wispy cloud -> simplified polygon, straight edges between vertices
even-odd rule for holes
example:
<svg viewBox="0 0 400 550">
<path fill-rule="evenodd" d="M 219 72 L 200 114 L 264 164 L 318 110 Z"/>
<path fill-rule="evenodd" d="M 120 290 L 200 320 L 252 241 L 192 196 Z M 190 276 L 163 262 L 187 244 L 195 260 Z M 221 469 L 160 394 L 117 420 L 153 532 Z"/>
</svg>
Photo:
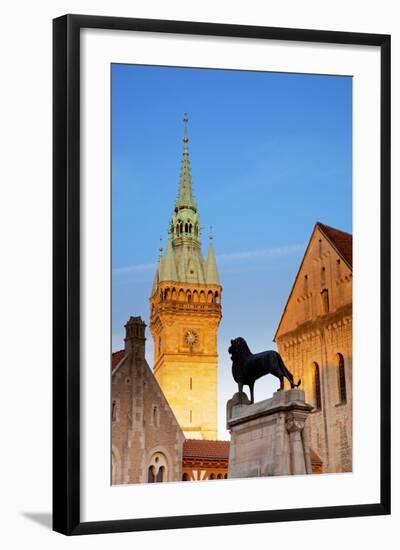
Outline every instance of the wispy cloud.
<svg viewBox="0 0 400 550">
<path fill-rule="evenodd" d="M 123 267 L 115 268 L 112 270 L 114 275 L 135 272 L 145 272 L 150 270 L 154 270 L 156 266 L 156 263 L 145 263 L 143 264 L 136 264 L 128 266 Z"/>
<path fill-rule="evenodd" d="M 217 256 L 217 259 L 222 262 L 236 261 L 247 261 L 256 260 L 262 258 L 274 258 L 282 256 L 286 256 L 297 252 L 304 251 L 306 245 L 302 244 L 297 244 L 259 249 L 247 251 L 241 251 L 228 253 Z"/>
<path fill-rule="evenodd" d="M 244 251 L 231 252 L 217 255 L 217 262 L 226 263 L 233 261 L 237 262 L 244 261 L 250 261 L 265 258 L 275 258 L 289 255 L 297 252 L 304 251 L 305 247 L 305 243 L 297 244 Z M 112 269 L 114 275 L 130 273 L 138 273 L 152 271 L 156 269 L 156 263 L 145 263 L 141 264 L 135 264 L 128 266 L 116 268 Z"/>
</svg>

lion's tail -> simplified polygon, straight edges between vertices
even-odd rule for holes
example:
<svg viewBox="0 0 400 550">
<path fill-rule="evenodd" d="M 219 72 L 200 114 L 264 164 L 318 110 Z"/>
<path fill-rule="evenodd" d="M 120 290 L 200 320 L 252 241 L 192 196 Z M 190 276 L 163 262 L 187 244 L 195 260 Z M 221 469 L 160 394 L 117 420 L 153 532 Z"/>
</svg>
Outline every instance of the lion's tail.
<svg viewBox="0 0 400 550">
<path fill-rule="evenodd" d="M 282 373 L 289 381 L 292 387 L 299 387 L 301 383 L 301 379 L 298 380 L 297 384 L 294 383 L 294 379 L 292 374 L 288 369 L 284 363 L 282 357 L 279 355 L 280 366 L 282 371 Z"/>
</svg>

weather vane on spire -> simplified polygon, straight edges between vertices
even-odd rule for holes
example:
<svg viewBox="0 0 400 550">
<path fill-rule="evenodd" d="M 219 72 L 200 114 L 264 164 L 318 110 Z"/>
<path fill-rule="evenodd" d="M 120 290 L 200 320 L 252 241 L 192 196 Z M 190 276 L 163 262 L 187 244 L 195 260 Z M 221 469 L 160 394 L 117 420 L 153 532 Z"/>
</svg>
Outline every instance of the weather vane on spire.
<svg viewBox="0 0 400 550">
<path fill-rule="evenodd" d="M 188 115 L 185 111 L 183 120 L 184 126 L 184 141 L 187 142 L 188 140 L 188 124 L 189 120 Z"/>
</svg>

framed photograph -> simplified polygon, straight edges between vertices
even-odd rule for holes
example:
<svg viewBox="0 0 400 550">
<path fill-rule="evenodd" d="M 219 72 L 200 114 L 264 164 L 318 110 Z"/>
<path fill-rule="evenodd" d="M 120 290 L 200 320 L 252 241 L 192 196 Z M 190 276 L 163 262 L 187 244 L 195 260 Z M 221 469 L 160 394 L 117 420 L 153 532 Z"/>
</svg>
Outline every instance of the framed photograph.
<svg viewBox="0 0 400 550">
<path fill-rule="evenodd" d="M 53 510 L 54 530 L 68 535 L 390 514 L 390 36 L 385 35 L 188 22 L 68 15 L 54 19 L 54 291 Z"/>
</svg>

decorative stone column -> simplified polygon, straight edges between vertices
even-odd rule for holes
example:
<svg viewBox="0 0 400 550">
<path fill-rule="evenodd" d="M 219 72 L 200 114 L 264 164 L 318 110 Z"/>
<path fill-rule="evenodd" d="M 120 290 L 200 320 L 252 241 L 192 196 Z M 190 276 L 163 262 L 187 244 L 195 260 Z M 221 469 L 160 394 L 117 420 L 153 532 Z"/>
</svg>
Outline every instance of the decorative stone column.
<svg viewBox="0 0 400 550">
<path fill-rule="evenodd" d="M 238 393 L 227 403 L 227 426 L 231 434 L 231 438 L 228 477 L 233 478 L 239 478 L 301 474 L 312 474 L 311 467 L 307 418 L 313 407 L 305 402 L 304 391 L 297 388 L 291 390 L 275 392 L 272 398 L 253 404 L 249 404 L 248 400 L 242 398 L 239 404 Z"/>
<path fill-rule="evenodd" d="M 302 435 L 308 414 L 300 411 L 295 411 L 286 415 L 285 426 L 289 434 L 290 442 L 291 468 L 291 474 L 307 474 L 306 454 L 306 450 L 304 447 L 304 443 Z"/>
</svg>

